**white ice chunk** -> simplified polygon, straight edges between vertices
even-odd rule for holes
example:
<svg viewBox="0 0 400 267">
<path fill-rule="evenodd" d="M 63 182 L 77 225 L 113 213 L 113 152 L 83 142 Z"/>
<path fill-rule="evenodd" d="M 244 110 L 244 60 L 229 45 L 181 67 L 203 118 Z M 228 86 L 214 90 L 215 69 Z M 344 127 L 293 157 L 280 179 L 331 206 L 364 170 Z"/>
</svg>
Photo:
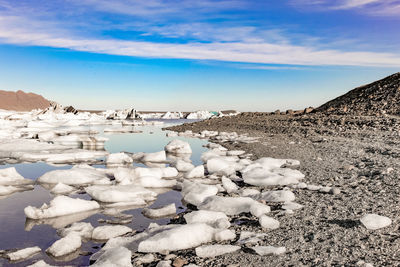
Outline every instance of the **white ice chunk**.
<svg viewBox="0 0 400 267">
<path fill-rule="evenodd" d="M 18 261 L 22 260 L 27 259 L 40 252 L 42 250 L 37 246 L 33 247 L 31 247 L 18 250 L 14 252 L 7 253 L 6 256 L 12 261 Z"/>
<path fill-rule="evenodd" d="M 82 237 L 82 238 L 89 239 L 91 238 L 94 227 L 89 223 L 83 222 L 74 222 L 70 227 L 61 229 L 58 232 L 58 234 L 62 237 L 64 237 L 71 233 L 75 233 Z"/>
<path fill-rule="evenodd" d="M 189 171 L 185 174 L 185 178 L 189 179 L 196 178 L 200 178 L 204 177 L 204 174 L 205 170 L 203 165 L 200 165 L 196 167 Z"/>
<path fill-rule="evenodd" d="M 256 167 L 254 166 L 259 164 L 253 164 L 255 165 L 250 165 L 245 168 L 242 172 L 243 179 L 245 183 L 257 186 L 267 186 L 284 185 L 295 184 L 299 183 L 304 176 L 301 172 L 287 168 L 267 168 L 263 166 Z"/>
<path fill-rule="evenodd" d="M 238 188 L 238 187 L 234 182 L 233 183 L 231 179 L 224 177 L 222 177 L 222 184 L 225 189 L 229 194 L 232 193 L 237 192 Z"/>
<path fill-rule="evenodd" d="M 182 191 L 181 191 L 183 198 L 186 202 L 196 206 L 200 204 L 208 197 L 216 195 L 218 193 L 218 189 L 216 186 L 212 185 L 206 185 L 198 183 L 196 183 L 188 181 L 184 181 L 182 185 Z"/>
<path fill-rule="evenodd" d="M 194 211 L 183 216 L 188 224 L 197 223 L 206 223 L 214 227 L 215 228 L 228 228 L 230 225 L 229 219 L 226 215 L 225 213 L 221 212 L 202 210 L 198 210 L 200 211 Z"/>
<path fill-rule="evenodd" d="M 240 234 L 239 240 L 236 242 L 239 244 L 255 244 L 262 241 L 262 239 L 266 237 L 268 235 L 264 233 L 258 233 L 246 231 L 242 231 Z"/>
<path fill-rule="evenodd" d="M 27 184 L 32 183 L 32 181 L 27 179 L 26 179 L 18 173 L 14 167 L 8 167 L 10 168 L 0 169 L 0 185 L 16 185 Z"/>
<path fill-rule="evenodd" d="M 166 160 L 166 155 L 165 151 L 161 151 L 159 152 L 149 153 L 145 153 L 143 157 L 142 156 L 142 161 L 147 162 L 165 162 Z"/>
<path fill-rule="evenodd" d="M 255 202 L 255 203 L 251 205 L 250 210 L 251 214 L 257 217 L 259 217 L 270 212 L 271 211 L 270 207 L 264 204 L 257 202 Z"/>
<path fill-rule="evenodd" d="M 154 209 L 148 208 L 143 209 L 142 212 L 146 217 L 153 218 L 159 218 L 168 216 L 172 215 L 176 215 L 176 213 L 177 211 L 174 203 L 173 203 L 163 207 Z"/>
<path fill-rule="evenodd" d="M 92 239 L 99 240 L 107 240 L 111 238 L 124 235 L 133 231 L 130 227 L 122 225 L 106 225 L 104 226 L 99 226 L 95 228 L 94 229 L 92 233 Z"/>
<path fill-rule="evenodd" d="M 92 186 L 85 188 L 85 191 L 94 199 L 99 201 L 108 203 L 115 202 L 137 202 L 137 205 L 141 205 L 146 204 L 146 201 L 150 201 L 154 200 L 157 194 L 154 192 L 140 186 L 132 185 L 113 185 L 111 186 Z"/>
<path fill-rule="evenodd" d="M 192 150 L 189 143 L 178 139 L 177 139 L 170 141 L 165 147 L 165 151 L 169 153 L 178 154 L 191 154 L 192 152 Z"/>
<path fill-rule="evenodd" d="M 228 215 L 236 215 L 245 212 L 250 212 L 253 205 L 257 205 L 260 203 L 253 199 L 246 197 L 231 197 L 211 196 L 206 199 L 203 203 L 198 206 L 199 210 L 204 210 L 219 211 L 224 213 Z"/>
<path fill-rule="evenodd" d="M 178 159 L 174 164 L 174 165 L 179 172 L 187 172 L 192 170 L 196 167 L 191 163 L 183 160 Z M 204 172 L 203 170 L 203 174 L 204 176 Z"/>
<path fill-rule="evenodd" d="M 264 215 L 263 215 L 259 218 L 259 222 L 262 227 L 266 229 L 270 229 L 271 230 L 279 228 L 280 224 L 279 221 L 278 221 L 271 217 Z"/>
<path fill-rule="evenodd" d="M 389 218 L 384 216 L 382 216 L 375 214 L 365 214 L 360 220 L 363 225 L 368 229 L 371 230 L 375 230 L 389 226 L 392 222 L 393 221 Z"/>
<path fill-rule="evenodd" d="M 276 191 L 271 191 L 263 192 L 260 197 L 267 202 L 292 202 L 295 200 L 295 196 L 293 192 L 286 190 L 280 190 Z"/>
<path fill-rule="evenodd" d="M 218 174 L 228 176 L 235 174 L 237 167 L 237 163 L 234 161 L 228 160 L 228 158 L 226 157 L 216 157 L 208 160 L 207 161 L 207 169 L 210 174 Z"/>
<path fill-rule="evenodd" d="M 59 183 L 63 183 L 69 185 L 92 184 L 109 184 L 111 183 L 107 176 L 104 172 L 97 170 L 93 168 L 85 168 L 76 166 L 68 170 L 56 170 L 45 173 L 44 175 L 38 178 L 38 182 L 45 183 L 52 183 L 54 184 Z"/>
<path fill-rule="evenodd" d="M 236 237 L 235 231 L 227 229 L 223 229 L 222 231 L 216 232 L 214 237 L 215 239 L 215 241 L 221 242 L 223 241 L 234 240 Z"/>
<path fill-rule="evenodd" d="M 201 246 L 196 248 L 195 251 L 197 256 L 203 258 L 207 258 L 219 256 L 225 254 L 234 252 L 240 250 L 241 246 L 225 245 L 204 245 L 206 246 Z"/>
<path fill-rule="evenodd" d="M 180 225 L 168 230 L 165 230 L 139 243 L 138 250 L 140 252 L 144 252 L 151 253 L 167 251 L 174 251 L 187 249 L 199 246 L 199 245 L 213 241 L 214 237 L 215 229 L 208 225 L 203 223 L 197 223 L 195 224 Z"/>
<path fill-rule="evenodd" d="M 58 196 L 51 200 L 49 205 L 43 204 L 41 208 L 37 208 L 29 206 L 24 209 L 25 214 L 28 218 L 35 219 L 40 219 L 56 217 L 76 213 L 93 210 L 100 208 L 100 205 L 95 201 L 89 201 L 81 199 L 76 199 L 65 196 Z"/>
<path fill-rule="evenodd" d="M 116 247 L 105 251 L 105 253 L 100 256 L 92 266 L 97 267 L 131 267 L 132 265 L 131 260 L 132 254 L 130 250 L 124 247 Z"/>
<path fill-rule="evenodd" d="M 283 206 L 282 204 L 282 209 L 289 210 L 295 210 L 302 209 L 303 207 L 303 205 L 293 202 L 289 202 L 285 203 Z"/>
<path fill-rule="evenodd" d="M 125 165 L 133 163 L 133 159 L 128 155 L 124 153 L 120 152 L 122 153 L 117 153 L 109 154 L 107 158 L 106 159 L 106 164 L 114 166 Z"/>
<path fill-rule="evenodd" d="M 257 246 L 252 248 L 257 254 L 262 256 L 273 255 L 280 255 L 286 253 L 286 248 L 284 247 L 265 246 Z"/>
<path fill-rule="evenodd" d="M 55 257 L 60 257 L 71 253 L 75 251 L 81 247 L 82 243 L 80 235 L 79 235 L 75 233 L 71 233 L 66 236 L 58 240 L 51 245 L 46 251 L 47 252 Z"/>
<path fill-rule="evenodd" d="M 61 183 L 57 183 L 50 191 L 51 193 L 56 194 L 68 194 L 74 191 L 75 189 L 74 187 Z"/>
</svg>

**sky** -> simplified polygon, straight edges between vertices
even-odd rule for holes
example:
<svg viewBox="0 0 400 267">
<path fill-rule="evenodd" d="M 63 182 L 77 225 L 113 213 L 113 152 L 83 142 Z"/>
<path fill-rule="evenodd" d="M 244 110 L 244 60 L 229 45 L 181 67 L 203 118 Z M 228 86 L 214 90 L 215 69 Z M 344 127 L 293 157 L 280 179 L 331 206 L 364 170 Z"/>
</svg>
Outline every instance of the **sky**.
<svg viewBox="0 0 400 267">
<path fill-rule="evenodd" d="M 269 111 L 291 109 L 302 109 L 309 106 L 318 106 L 360 85 L 368 83 L 400 71 L 400 0 L 218 0 L 28 0 L 0 0 L 0 90 L 35 92 L 64 105 L 70 105 L 82 109 L 110 109 L 135 108 L 141 110 L 180 111 L 236 109 L 242 111 Z"/>
</svg>

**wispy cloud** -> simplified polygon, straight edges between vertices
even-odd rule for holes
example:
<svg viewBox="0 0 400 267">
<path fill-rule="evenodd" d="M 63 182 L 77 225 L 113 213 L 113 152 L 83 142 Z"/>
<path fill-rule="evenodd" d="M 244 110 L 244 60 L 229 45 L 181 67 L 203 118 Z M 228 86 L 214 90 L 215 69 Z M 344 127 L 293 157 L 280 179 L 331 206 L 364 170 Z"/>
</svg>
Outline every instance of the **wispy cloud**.
<svg viewBox="0 0 400 267">
<path fill-rule="evenodd" d="M 291 3 L 293 5 L 300 8 L 314 8 L 319 11 L 336 10 L 349 10 L 354 9 L 362 12 L 369 15 L 382 16 L 396 16 L 400 15 L 400 0 L 339 0 L 335 1 L 325 0 L 292 0 Z"/>
<path fill-rule="evenodd" d="M 120 21 L 98 21 L 88 14 L 87 5 L 98 10 L 111 12 L 110 15 L 121 14 L 145 17 L 156 12 L 161 18 L 163 13 L 173 13 L 196 9 L 204 10 L 221 9 L 231 10 L 245 4 L 239 0 L 213 1 L 181 1 L 179 5 L 177 1 L 169 1 L 153 0 L 148 1 L 130 0 L 100 1 L 88 0 L 68 0 L 73 6 L 62 7 L 62 11 L 55 12 L 48 12 L 54 9 L 54 2 L 43 1 L 43 5 L 32 7 L 27 0 L 18 1 L 18 8 L 4 0 L 0 0 L 0 43 L 61 48 L 94 53 L 151 58 L 169 58 L 199 60 L 212 60 L 228 62 L 236 62 L 266 64 L 303 65 L 346 65 L 369 66 L 400 66 L 400 55 L 393 53 L 383 53 L 363 51 L 343 51 L 338 49 L 318 48 L 322 46 L 310 44 L 293 43 L 282 30 L 270 29 L 255 26 L 237 25 L 230 22 L 213 24 L 206 21 L 185 19 L 178 22 L 160 24 L 152 23 L 148 20 L 129 22 L 131 26 L 125 26 L 141 33 L 131 38 L 121 38 L 111 35 L 106 35 L 101 32 L 102 26 L 111 23 L 111 27 L 119 27 Z M 159 40 L 151 37 L 157 35 L 161 36 L 167 39 Z M 94 31 L 94 25 L 99 25 L 99 32 Z M 74 12 L 69 12 L 78 7 L 83 8 Z M 176 38 L 178 41 L 171 41 L 167 38 Z M 80 12 L 85 15 L 78 18 Z M 313 1 L 317 4 L 324 1 Z"/>
</svg>

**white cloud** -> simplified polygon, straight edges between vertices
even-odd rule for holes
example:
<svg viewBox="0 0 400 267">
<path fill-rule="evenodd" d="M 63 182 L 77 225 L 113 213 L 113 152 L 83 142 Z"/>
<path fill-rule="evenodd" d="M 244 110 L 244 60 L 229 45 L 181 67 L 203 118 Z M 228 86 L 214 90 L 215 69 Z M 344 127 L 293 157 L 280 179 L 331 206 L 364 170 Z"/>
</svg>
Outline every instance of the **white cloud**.
<svg viewBox="0 0 400 267">
<path fill-rule="evenodd" d="M 59 35 L 53 30 L 41 29 L 36 23 L 21 23 L 16 17 L 0 17 L 0 41 L 3 43 L 34 46 L 43 46 L 68 49 L 80 51 L 107 54 L 151 58 L 168 58 L 202 60 L 212 60 L 234 62 L 269 64 L 304 65 L 346 65 L 369 66 L 400 66 L 400 55 L 389 53 L 359 52 L 347 52 L 335 50 L 320 50 L 310 47 L 287 44 L 277 44 L 266 42 L 222 42 L 200 43 L 196 42 L 181 44 L 138 41 L 129 41 L 114 39 L 91 38 L 69 35 L 65 32 Z M 29 29 L 29 25 L 37 25 Z"/>
<path fill-rule="evenodd" d="M 400 15 L 400 0 L 339 0 L 335 1 L 325 0 L 292 0 L 291 4 L 299 8 L 304 8 L 308 7 L 315 8 L 320 11 L 335 10 L 348 10 L 355 9 L 369 15 L 382 16 L 387 16 Z"/>
</svg>

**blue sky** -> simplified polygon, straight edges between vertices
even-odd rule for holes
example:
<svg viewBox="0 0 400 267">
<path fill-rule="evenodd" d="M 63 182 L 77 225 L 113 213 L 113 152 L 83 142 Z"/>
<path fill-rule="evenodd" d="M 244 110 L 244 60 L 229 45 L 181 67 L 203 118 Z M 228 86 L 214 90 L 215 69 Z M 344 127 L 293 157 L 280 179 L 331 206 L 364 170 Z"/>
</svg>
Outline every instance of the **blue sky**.
<svg viewBox="0 0 400 267">
<path fill-rule="evenodd" d="M 200 1 L 190 0 L 63 0 L 0 0 L 0 90 L 21 90 L 39 93 L 62 104 L 88 109 L 122 108 L 133 107 L 143 110 L 196 110 L 203 109 L 216 110 L 232 108 L 244 111 L 267 111 L 290 108 L 299 109 L 309 106 L 316 106 L 355 87 L 400 71 L 400 0 L 289 0 L 285 1 L 205 0 Z"/>
</svg>

